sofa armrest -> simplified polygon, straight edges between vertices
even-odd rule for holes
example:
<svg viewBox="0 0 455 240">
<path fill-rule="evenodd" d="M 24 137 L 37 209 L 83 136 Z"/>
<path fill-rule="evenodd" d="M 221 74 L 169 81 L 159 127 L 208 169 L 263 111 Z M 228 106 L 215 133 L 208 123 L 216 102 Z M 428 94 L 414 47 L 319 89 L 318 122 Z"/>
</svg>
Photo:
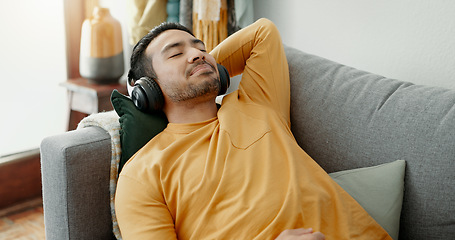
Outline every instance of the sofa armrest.
<svg viewBox="0 0 455 240">
<path fill-rule="evenodd" d="M 112 232 L 112 224 L 110 210 L 109 184 L 111 152 L 111 144 L 110 135 L 100 127 L 88 127 L 45 138 L 41 144 L 41 164 L 43 191 L 43 202 L 46 239 L 50 240 L 57 239 L 114 239 Z"/>
</svg>

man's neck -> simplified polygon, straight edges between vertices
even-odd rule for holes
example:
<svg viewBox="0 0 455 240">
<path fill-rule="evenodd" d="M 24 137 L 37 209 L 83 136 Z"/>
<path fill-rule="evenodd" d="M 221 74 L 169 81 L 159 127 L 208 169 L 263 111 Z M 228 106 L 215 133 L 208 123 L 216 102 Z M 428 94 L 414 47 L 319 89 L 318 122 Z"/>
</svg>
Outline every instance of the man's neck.
<svg viewBox="0 0 455 240">
<path fill-rule="evenodd" d="M 193 104 L 189 103 L 175 104 L 170 107 L 165 107 L 164 111 L 170 123 L 191 123 L 202 122 L 210 119 L 216 117 L 218 109 L 215 101 L 201 102 L 203 103 Z"/>
</svg>

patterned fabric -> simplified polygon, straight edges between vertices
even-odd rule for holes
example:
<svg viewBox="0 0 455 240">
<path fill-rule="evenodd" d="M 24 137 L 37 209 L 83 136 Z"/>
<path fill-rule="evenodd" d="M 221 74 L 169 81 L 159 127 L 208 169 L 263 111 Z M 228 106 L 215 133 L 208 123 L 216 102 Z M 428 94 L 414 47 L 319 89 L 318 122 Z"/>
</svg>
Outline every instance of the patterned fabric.
<svg viewBox="0 0 455 240">
<path fill-rule="evenodd" d="M 77 129 L 79 129 L 92 126 L 96 126 L 102 128 L 108 132 L 111 137 L 111 146 L 112 150 L 111 157 L 110 182 L 109 193 L 110 191 L 110 203 L 111 213 L 113 225 L 113 232 L 117 239 L 122 239 L 120 233 L 117 221 L 115 212 L 114 199 L 117 182 L 118 172 L 118 168 L 120 160 L 121 153 L 120 136 L 119 132 L 120 128 L 119 117 L 115 111 L 109 111 L 90 115 L 82 120 L 78 125 Z"/>
</svg>

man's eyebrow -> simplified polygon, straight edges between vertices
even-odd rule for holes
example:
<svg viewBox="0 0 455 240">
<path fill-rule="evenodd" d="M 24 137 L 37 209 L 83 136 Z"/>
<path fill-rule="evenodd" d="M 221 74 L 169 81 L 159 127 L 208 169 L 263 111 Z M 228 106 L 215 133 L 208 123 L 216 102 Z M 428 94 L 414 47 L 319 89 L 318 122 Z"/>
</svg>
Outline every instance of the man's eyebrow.
<svg viewBox="0 0 455 240">
<path fill-rule="evenodd" d="M 192 44 L 195 45 L 202 44 L 205 48 L 205 45 L 203 41 L 199 39 L 195 38 L 197 39 L 192 39 Z"/>
<path fill-rule="evenodd" d="M 167 45 L 162 49 L 161 53 L 163 56 L 167 52 L 173 48 L 179 47 L 183 45 L 184 45 L 184 43 L 183 41 L 179 41 L 179 42 L 172 43 Z M 203 41 L 199 39 L 193 39 L 190 41 L 192 46 L 201 44 L 201 45 L 205 47 L 205 45 Z"/>
<path fill-rule="evenodd" d="M 162 49 L 161 54 L 163 55 L 167 52 L 173 48 L 179 47 L 183 45 L 183 41 L 179 41 L 181 42 L 177 42 L 170 44 L 167 45 Z"/>
</svg>

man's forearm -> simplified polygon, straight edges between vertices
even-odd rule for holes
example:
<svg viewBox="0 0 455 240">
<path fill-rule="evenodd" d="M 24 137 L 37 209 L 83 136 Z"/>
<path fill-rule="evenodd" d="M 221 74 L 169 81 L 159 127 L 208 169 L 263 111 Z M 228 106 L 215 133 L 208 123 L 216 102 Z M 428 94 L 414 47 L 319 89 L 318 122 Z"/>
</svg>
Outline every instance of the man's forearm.
<svg viewBox="0 0 455 240">
<path fill-rule="evenodd" d="M 233 76 L 244 73 L 239 88 L 244 94 L 248 95 L 248 99 L 257 104 L 273 108 L 290 124 L 290 92 L 289 69 L 284 49 L 278 29 L 269 19 L 260 19 L 251 25 L 237 32 L 218 45 L 211 53 L 219 63 L 225 66 L 228 70 L 230 75 Z"/>
<path fill-rule="evenodd" d="M 267 19 L 259 19 L 259 20 L 235 33 L 226 39 L 215 48 L 211 53 L 219 63 L 226 67 L 231 75 L 234 76 L 242 73 L 247 61 L 254 52 L 254 48 L 262 44 L 264 40 L 270 41 L 273 39 L 266 39 L 268 34 L 264 30 L 272 26 L 274 27 L 273 23 Z"/>
</svg>

